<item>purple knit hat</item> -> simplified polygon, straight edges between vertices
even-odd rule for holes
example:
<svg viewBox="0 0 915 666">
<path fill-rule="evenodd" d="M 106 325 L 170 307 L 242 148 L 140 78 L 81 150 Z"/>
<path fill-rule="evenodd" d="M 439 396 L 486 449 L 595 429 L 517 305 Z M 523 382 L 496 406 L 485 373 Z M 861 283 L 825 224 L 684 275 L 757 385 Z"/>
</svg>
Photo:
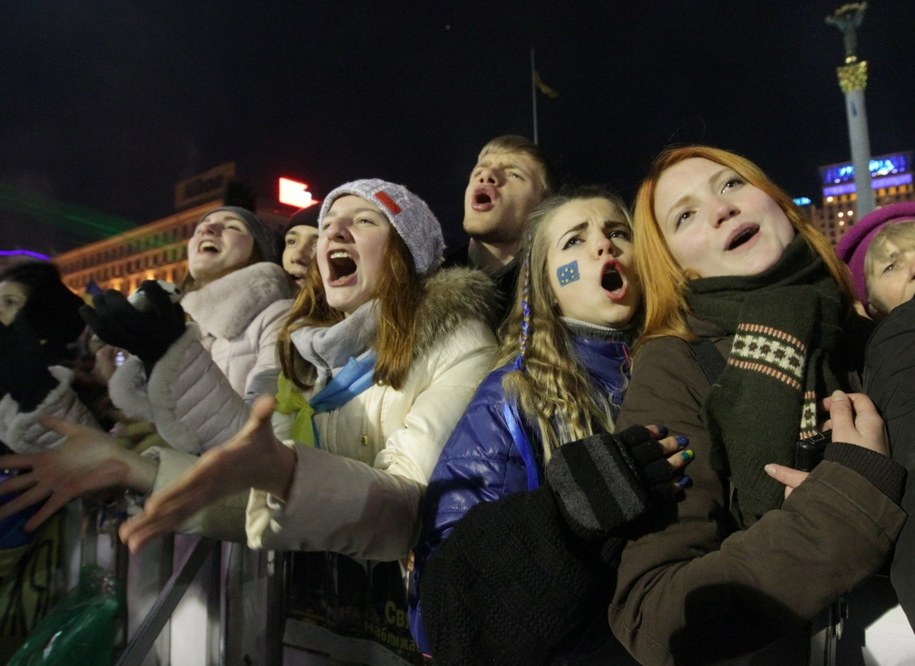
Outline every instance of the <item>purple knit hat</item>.
<svg viewBox="0 0 915 666">
<path fill-rule="evenodd" d="M 880 208 L 864 216 L 853 225 L 841 239 L 836 248 L 837 256 L 849 266 L 857 298 L 867 307 L 868 301 L 864 264 L 866 255 L 870 245 L 874 238 L 884 226 L 915 219 L 915 202 L 899 202 Z"/>
</svg>

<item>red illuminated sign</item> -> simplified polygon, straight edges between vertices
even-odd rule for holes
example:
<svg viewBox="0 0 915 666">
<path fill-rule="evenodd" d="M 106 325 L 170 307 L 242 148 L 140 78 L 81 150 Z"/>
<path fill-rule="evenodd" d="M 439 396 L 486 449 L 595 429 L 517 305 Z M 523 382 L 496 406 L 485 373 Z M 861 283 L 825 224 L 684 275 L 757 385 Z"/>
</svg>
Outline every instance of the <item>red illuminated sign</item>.
<svg viewBox="0 0 915 666">
<path fill-rule="evenodd" d="M 279 202 L 298 208 L 304 208 L 319 203 L 319 200 L 313 198 L 311 193 L 308 190 L 308 184 L 290 179 L 281 177 L 279 180 Z"/>
</svg>

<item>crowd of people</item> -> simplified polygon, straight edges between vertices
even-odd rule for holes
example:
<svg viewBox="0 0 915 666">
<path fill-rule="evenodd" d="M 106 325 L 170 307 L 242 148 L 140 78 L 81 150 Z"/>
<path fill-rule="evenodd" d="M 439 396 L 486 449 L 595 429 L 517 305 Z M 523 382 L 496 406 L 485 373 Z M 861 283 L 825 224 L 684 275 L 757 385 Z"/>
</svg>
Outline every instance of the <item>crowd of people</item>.
<svg viewBox="0 0 915 666">
<path fill-rule="evenodd" d="M 771 179 L 743 155 L 708 146 L 672 147 L 655 158 L 631 208 L 602 185 L 563 185 L 551 159 L 532 141 L 509 134 L 484 145 L 463 196 L 466 247 L 446 248 L 439 219 L 420 197 L 402 185 L 374 178 L 344 182 L 315 207 L 294 214 L 280 239 L 249 210 L 225 205 L 203 215 L 188 242 L 188 277 L 181 286 L 145 281 L 134 296 L 105 291 L 88 305 L 64 287 L 52 263 L 27 262 L 0 273 L 0 558 L 0 593 L 35 576 L 36 544 L 80 513 L 83 499 L 127 490 L 142 509 L 120 525 L 119 536 L 133 553 L 168 532 L 199 534 L 223 540 L 227 663 L 267 663 L 267 551 L 283 552 L 287 611 L 303 627 L 293 642 L 316 663 L 555 664 L 710 664 L 741 658 L 806 664 L 812 620 L 891 561 L 892 581 L 908 618 L 915 626 L 915 527 L 904 520 L 915 504 L 915 484 L 905 474 L 915 465 L 912 321 L 915 286 L 915 204 L 890 205 L 858 220 L 835 250 Z M 52 594 L 35 594 L 14 621 L 0 620 L 8 655 L 51 606 Z M 79 538 L 54 536 L 54 570 Z M 795 458 L 829 432 L 812 465 Z"/>
</svg>

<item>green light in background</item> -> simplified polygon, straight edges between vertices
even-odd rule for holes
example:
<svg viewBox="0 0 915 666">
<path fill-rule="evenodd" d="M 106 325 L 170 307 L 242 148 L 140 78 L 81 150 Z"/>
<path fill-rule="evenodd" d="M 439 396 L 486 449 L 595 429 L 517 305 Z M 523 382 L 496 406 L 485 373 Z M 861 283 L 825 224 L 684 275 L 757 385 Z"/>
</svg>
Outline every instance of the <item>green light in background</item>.
<svg viewBox="0 0 915 666">
<path fill-rule="evenodd" d="M 7 183 L 0 182 L 0 209 L 39 220 L 52 226 L 93 239 L 103 239 L 134 228 L 139 225 L 128 220 L 111 215 L 107 215 L 85 208 L 26 193 L 20 188 Z"/>
</svg>

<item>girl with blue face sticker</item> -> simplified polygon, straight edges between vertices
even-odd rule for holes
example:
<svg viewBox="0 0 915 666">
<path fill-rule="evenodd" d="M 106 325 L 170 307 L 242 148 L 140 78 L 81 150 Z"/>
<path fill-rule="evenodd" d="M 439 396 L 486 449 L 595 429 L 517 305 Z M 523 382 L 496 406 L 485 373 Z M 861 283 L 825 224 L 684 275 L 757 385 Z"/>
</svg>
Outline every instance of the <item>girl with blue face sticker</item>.
<svg viewBox="0 0 915 666">
<path fill-rule="evenodd" d="M 442 591 L 462 587 L 460 580 L 480 582 L 469 589 L 497 589 L 506 582 L 499 576 L 487 578 L 487 565 L 465 567 L 450 556 L 480 541 L 460 532 L 484 514 L 476 510 L 466 523 L 463 518 L 472 507 L 487 508 L 502 498 L 517 492 L 553 503 L 549 469 L 569 469 L 563 450 L 587 451 L 581 440 L 595 434 L 612 432 L 630 374 L 629 348 L 637 336 L 641 291 L 634 267 L 629 213 L 620 198 L 602 188 L 587 187 L 547 199 L 530 215 L 522 253 L 523 265 L 514 305 L 503 329 L 503 340 L 495 369 L 482 383 L 440 457 L 425 497 L 423 531 L 417 548 L 411 588 L 411 626 L 418 643 L 442 663 L 504 662 L 509 653 L 512 663 L 538 663 L 561 639 L 567 646 L 568 633 L 582 630 L 556 623 L 550 636 L 522 632 L 493 641 L 494 631 L 473 631 L 471 636 L 453 632 L 487 623 L 483 599 L 468 605 Z M 662 430 L 640 428 L 637 439 L 652 451 L 663 473 L 659 483 L 672 495 L 691 456 L 674 437 L 660 439 Z M 476 563 L 530 561 L 535 551 L 503 553 L 497 549 L 482 552 Z M 595 471 L 619 487 L 628 473 L 622 468 Z M 529 608 L 489 606 L 519 618 Z M 509 544 L 512 540 L 501 525 L 497 530 Z M 610 640 L 604 618 L 597 624 Z M 593 444 L 604 451 L 616 445 Z"/>
</svg>

